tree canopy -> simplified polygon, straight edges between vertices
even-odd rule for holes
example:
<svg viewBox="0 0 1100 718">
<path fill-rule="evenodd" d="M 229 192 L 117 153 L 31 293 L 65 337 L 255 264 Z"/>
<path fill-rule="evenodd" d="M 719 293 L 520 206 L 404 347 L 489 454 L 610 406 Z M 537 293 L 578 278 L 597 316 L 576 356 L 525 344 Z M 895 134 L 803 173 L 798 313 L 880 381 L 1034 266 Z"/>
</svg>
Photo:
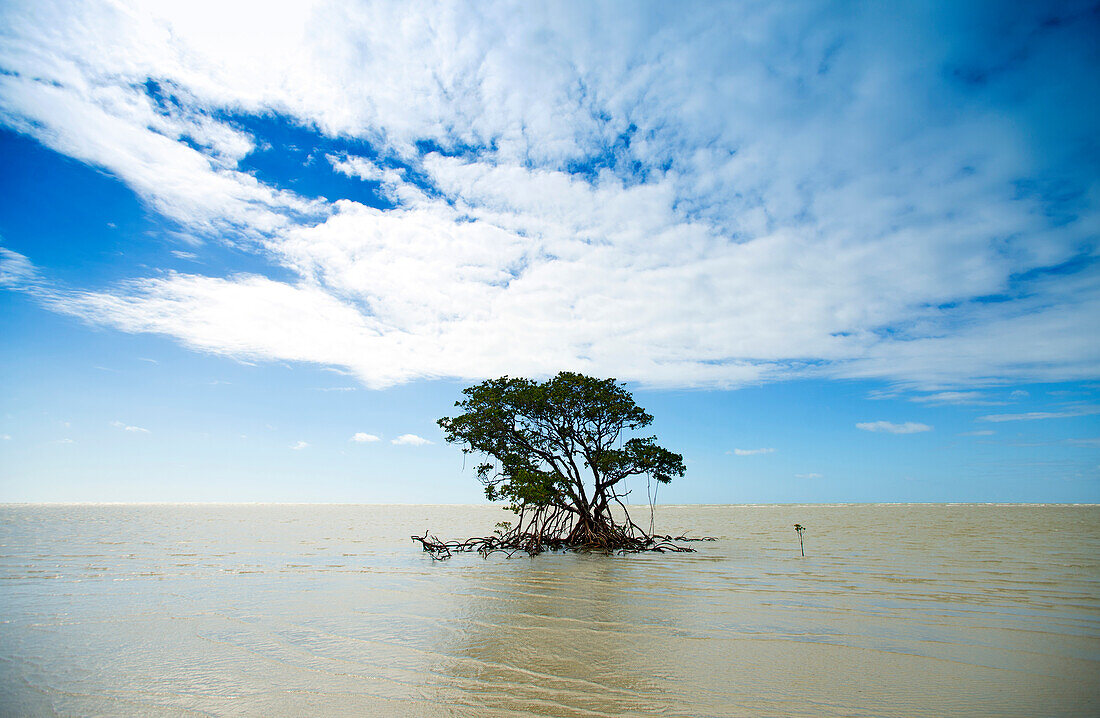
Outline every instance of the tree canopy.
<svg viewBox="0 0 1100 718">
<path fill-rule="evenodd" d="M 507 536 L 533 553 L 545 547 L 648 548 L 659 543 L 629 520 L 621 482 L 631 476 L 646 476 L 663 484 L 686 473 L 682 456 L 657 445 L 655 436 L 622 439 L 624 433 L 648 427 L 654 418 L 635 403 L 630 393 L 614 379 L 600 379 L 565 371 L 544 382 L 507 376 L 482 382 L 463 391 L 465 398 L 454 405 L 463 412 L 438 420 L 448 442 L 462 445 L 464 452 L 483 455 L 486 460 L 476 468 L 489 500 L 506 500 L 521 520 Z"/>
</svg>

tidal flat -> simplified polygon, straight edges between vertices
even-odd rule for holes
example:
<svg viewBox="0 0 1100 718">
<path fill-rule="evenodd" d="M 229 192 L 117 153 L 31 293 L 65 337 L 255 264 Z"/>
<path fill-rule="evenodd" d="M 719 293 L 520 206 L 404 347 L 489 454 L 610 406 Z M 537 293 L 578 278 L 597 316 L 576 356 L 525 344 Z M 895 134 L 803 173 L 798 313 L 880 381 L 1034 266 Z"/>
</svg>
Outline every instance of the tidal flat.
<svg viewBox="0 0 1100 718">
<path fill-rule="evenodd" d="M 653 520 L 657 532 L 717 536 L 686 554 L 463 556 L 435 562 L 408 538 L 428 530 L 444 539 L 484 534 L 510 515 L 495 506 L 257 505 L 4 505 L 0 515 L 0 715 L 281 716 L 1074 716 L 1100 713 L 1100 507 L 1060 505 L 747 505 L 657 506 Z M 794 523 L 805 525 L 806 557 L 801 557 Z M 650 507 L 638 507 L 633 517 L 648 528 Z"/>
</svg>

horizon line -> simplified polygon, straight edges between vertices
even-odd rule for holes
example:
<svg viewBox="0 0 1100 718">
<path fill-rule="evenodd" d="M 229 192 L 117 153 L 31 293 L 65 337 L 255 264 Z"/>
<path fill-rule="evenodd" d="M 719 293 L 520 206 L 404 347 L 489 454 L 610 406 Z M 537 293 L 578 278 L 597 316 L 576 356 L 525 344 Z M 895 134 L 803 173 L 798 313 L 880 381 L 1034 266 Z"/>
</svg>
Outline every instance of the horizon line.
<svg viewBox="0 0 1100 718">
<path fill-rule="evenodd" d="M 360 506 L 493 507 L 507 510 L 505 506 L 492 503 L 479 503 L 373 502 L 270 501 L 0 501 L 0 507 L 37 506 Z M 685 507 L 748 507 L 803 506 L 835 507 L 848 506 L 1074 506 L 1095 507 L 1100 506 L 1100 502 L 987 501 L 863 501 L 859 502 L 749 502 L 727 503 L 659 503 L 653 505 L 666 508 Z M 633 507 L 648 507 L 648 503 L 627 505 Z"/>
</svg>

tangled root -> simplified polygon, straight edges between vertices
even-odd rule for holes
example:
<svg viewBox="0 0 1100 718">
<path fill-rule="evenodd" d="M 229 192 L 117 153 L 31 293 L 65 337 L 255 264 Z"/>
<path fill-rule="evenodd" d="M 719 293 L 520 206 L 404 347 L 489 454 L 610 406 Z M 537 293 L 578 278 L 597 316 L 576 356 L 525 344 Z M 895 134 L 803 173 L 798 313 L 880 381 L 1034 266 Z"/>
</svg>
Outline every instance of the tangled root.
<svg viewBox="0 0 1100 718">
<path fill-rule="evenodd" d="M 716 541 L 716 537 L 696 537 L 647 534 L 628 518 L 620 525 L 608 519 L 598 524 L 572 521 L 572 515 L 562 511 L 541 510 L 525 522 L 522 512 L 517 526 L 490 536 L 469 538 L 464 540 L 443 541 L 427 532 L 422 536 L 410 536 L 435 560 L 445 560 L 455 553 L 476 551 L 484 557 L 499 552 L 512 556 L 518 553 L 534 556 L 547 551 L 597 552 L 606 554 L 650 551 L 659 552 L 694 552 L 695 548 L 679 545 L 683 542 Z"/>
</svg>

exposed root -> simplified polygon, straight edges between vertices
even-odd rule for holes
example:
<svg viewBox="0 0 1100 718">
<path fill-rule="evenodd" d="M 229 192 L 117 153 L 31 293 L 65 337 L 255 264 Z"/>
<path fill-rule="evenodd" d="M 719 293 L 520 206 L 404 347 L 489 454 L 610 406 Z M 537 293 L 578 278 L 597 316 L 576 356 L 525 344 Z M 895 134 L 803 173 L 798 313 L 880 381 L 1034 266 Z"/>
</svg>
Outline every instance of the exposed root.
<svg viewBox="0 0 1100 718">
<path fill-rule="evenodd" d="M 631 521 L 627 515 L 621 524 L 607 518 L 601 521 L 577 520 L 575 515 L 563 510 L 543 508 L 528 516 L 521 512 L 516 527 L 504 523 L 495 535 L 448 541 L 443 541 L 427 532 L 422 536 L 412 536 L 433 559 L 444 560 L 459 552 L 479 552 L 484 558 L 499 551 L 510 556 L 520 553 L 534 556 L 547 551 L 570 551 L 606 553 L 628 553 L 648 551 L 662 552 L 694 552 L 693 548 L 679 544 L 683 542 L 714 541 L 716 537 L 695 537 L 648 534 Z"/>
</svg>

